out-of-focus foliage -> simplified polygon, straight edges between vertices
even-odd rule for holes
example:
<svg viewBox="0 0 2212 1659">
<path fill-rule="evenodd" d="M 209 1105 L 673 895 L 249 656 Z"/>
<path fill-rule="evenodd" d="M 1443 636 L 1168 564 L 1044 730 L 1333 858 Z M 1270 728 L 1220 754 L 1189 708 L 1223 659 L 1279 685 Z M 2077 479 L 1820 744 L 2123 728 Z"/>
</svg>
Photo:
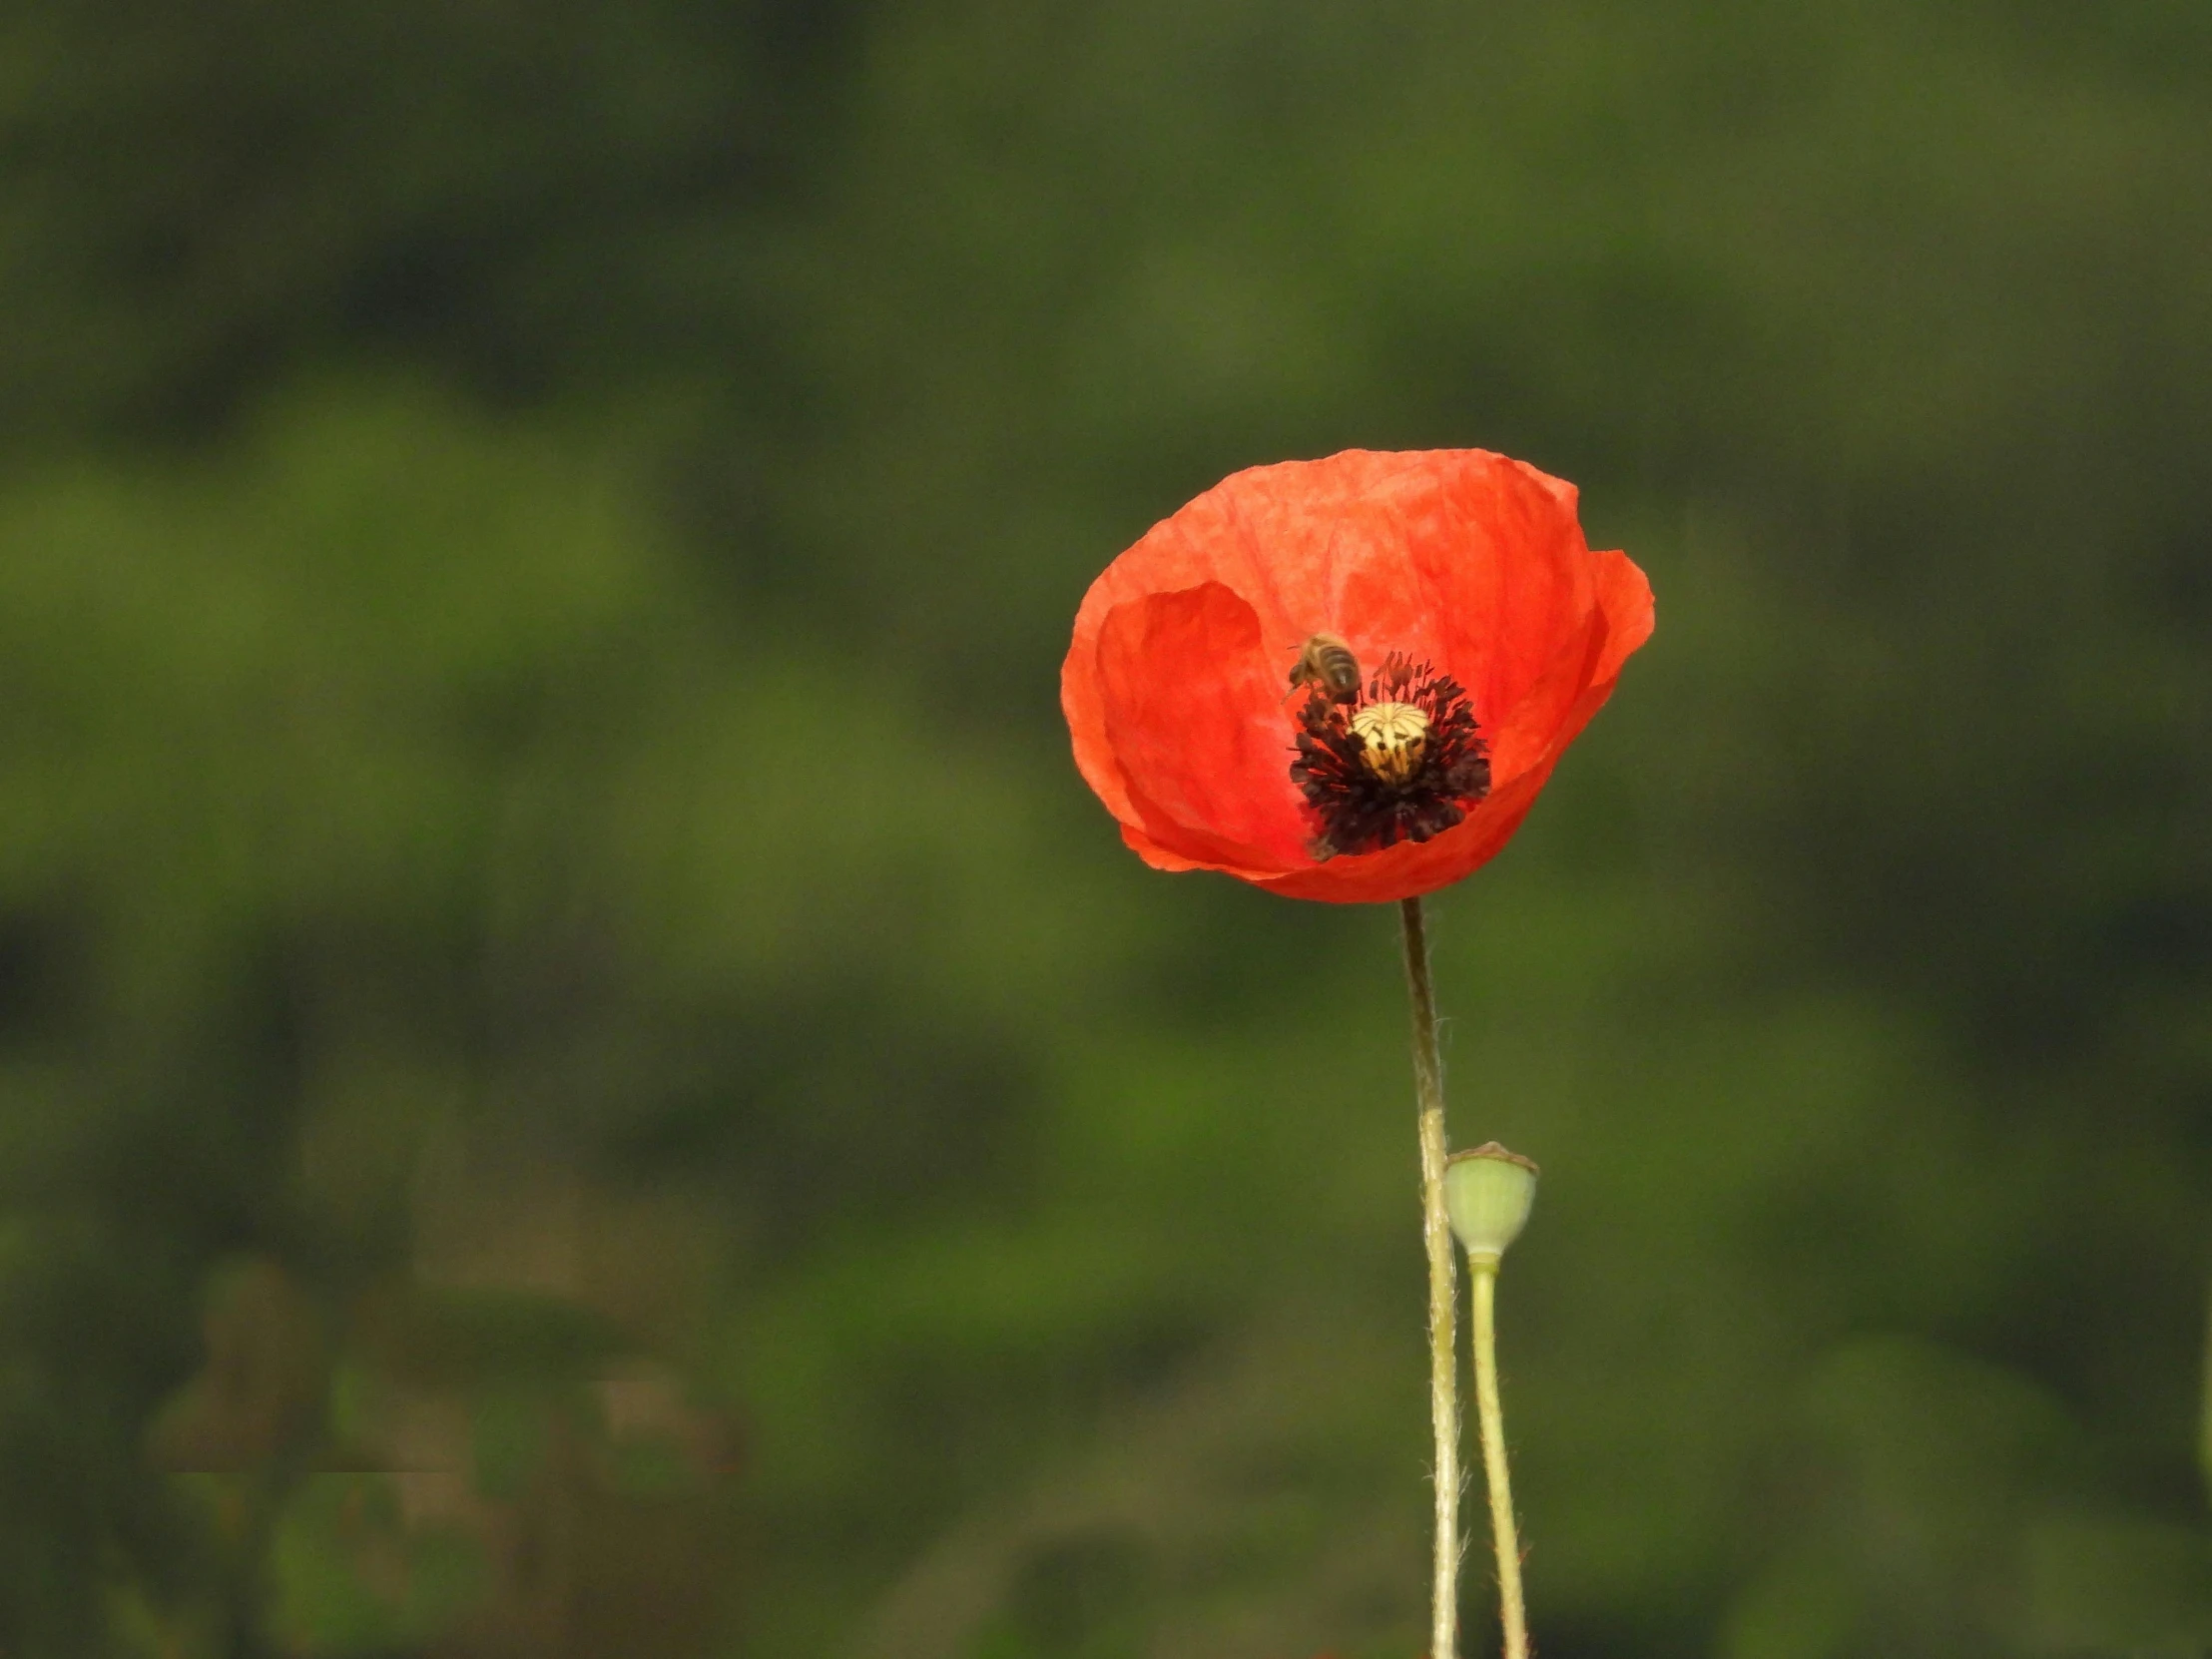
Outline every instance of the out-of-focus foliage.
<svg viewBox="0 0 2212 1659">
<path fill-rule="evenodd" d="M 2212 1158 L 2212 21 L 2190 5 L 1848 7 L 1193 3 L 300 8 L 33 0 L 0 29 L 0 1648 L 11 1654 L 855 1654 L 910 1659 L 1415 1653 L 1424 1590 L 1420 1297 L 1401 1021 L 1388 920 L 1137 868 L 1066 766 L 1052 678 L 1083 583 L 1144 526 L 1235 465 L 1352 445 L 1488 444 L 1578 480 L 1591 533 L 1653 572 L 1661 628 L 1508 856 L 1435 906 L 1457 1139 L 1502 1138 L 1547 1169 L 1504 1291 L 1505 1360 L 1538 1638 L 1548 1654 L 1758 1659 L 2198 1652 L 2212 1637 L 2205 1301 Z"/>
</svg>

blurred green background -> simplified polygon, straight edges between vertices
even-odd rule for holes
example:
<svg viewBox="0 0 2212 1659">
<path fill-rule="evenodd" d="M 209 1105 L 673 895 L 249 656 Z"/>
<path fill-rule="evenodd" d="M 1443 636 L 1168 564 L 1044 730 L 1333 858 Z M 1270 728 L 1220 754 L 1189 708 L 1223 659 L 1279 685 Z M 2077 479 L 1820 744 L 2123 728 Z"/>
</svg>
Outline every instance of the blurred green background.
<svg viewBox="0 0 2212 1659">
<path fill-rule="evenodd" d="M 1056 708 L 1058 658 L 1086 582 L 1151 523 L 1235 467 L 1344 448 L 1482 444 L 1577 481 L 1592 544 L 1627 547 L 1654 578 L 1661 624 L 1507 855 L 1433 904 L 1457 1142 L 1499 1138 L 1545 1163 L 1544 1195 L 1503 1287 L 1504 1371 L 1544 1659 L 2201 1655 L 2212 1649 L 2206 1351 L 2212 1160 L 2212 10 L 2195 0 L 1467 5 L 1411 1 L 385 0 L 17 0 L 0 40 L 0 1654 L 1016 1659 L 1408 1659 L 1424 1645 L 1425 1404 L 1410 1093 L 1392 918 L 1140 867 L 1072 773 Z M 1480 1554 L 1465 1575 L 1471 1654 L 1493 1642 Z"/>
</svg>

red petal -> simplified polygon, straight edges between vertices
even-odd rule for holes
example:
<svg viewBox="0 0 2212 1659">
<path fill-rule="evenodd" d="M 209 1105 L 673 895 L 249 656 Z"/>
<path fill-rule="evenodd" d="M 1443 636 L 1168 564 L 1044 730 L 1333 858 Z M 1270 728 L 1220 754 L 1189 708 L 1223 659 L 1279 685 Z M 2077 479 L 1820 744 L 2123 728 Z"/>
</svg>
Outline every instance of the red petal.
<svg viewBox="0 0 2212 1659">
<path fill-rule="evenodd" d="M 1309 863 L 1301 800 L 1287 772 L 1292 754 L 1282 688 L 1260 648 L 1260 624 L 1252 607 L 1219 581 L 1148 596 L 1110 609 L 1099 630 L 1096 659 L 1106 742 L 1115 759 L 1139 830 L 1162 850 L 1203 863 L 1281 872 Z"/>
</svg>

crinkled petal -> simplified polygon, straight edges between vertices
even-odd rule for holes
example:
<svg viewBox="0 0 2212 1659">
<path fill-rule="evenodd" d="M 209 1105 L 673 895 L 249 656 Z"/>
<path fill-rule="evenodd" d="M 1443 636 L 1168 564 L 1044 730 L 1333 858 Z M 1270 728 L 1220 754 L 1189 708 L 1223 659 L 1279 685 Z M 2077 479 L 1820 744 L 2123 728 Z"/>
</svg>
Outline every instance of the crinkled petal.
<svg viewBox="0 0 2212 1659">
<path fill-rule="evenodd" d="M 1310 862 L 1301 801 L 1290 777 L 1283 691 L 1260 648 L 1259 621 L 1252 607 L 1224 584 L 1210 581 L 1193 588 L 1149 595 L 1109 610 L 1099 629 L 1096 658 L 1104 732 L 1138 826 L 1154 845 L 1200 862 L 1282 872 Z"/>
</svg>

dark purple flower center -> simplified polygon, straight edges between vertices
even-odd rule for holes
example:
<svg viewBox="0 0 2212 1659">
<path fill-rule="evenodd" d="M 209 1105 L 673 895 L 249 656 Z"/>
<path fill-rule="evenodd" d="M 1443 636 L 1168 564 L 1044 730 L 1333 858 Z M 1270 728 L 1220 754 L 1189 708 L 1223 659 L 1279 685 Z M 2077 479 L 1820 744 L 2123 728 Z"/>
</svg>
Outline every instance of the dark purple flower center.
<svg viewBox="0 0 2212 1659">
<path fill-rule="evenodd" d="M 1341 702 L 1318 685 L 1297 714 L 1296 757 L 1289 770 L 1320 826 L 1310 848 L 1316 859 L 1375 851 L 1402 840 L 1420 842 L 1462 822 L 1467 809 L 1489 793 L 1488 747 L 1478 731 L 1466 693 L 1455 680 L 1393 652 L 1352 697 Z"/>
</svg>

